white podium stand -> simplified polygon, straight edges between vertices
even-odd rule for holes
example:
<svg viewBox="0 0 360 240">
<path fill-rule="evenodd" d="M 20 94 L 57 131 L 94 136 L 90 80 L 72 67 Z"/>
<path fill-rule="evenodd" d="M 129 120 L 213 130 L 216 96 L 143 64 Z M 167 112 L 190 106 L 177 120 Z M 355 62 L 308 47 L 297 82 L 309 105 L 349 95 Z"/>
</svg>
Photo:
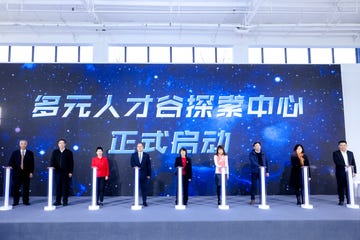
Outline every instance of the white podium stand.
<svg viewBox="0 0 360 240">
<path fill-rule="evenodd" d="M 303 190 L 304 204 L 301 204 L 301 207 L 307 209 L 313 209 L 313 204 L 312 206 L 309 202 L 309 174 L 308 176 L 309 171 L 309 167 L 307 166 L 303 166 L 302 168 L 303 186 Z"/>
<path fill-rule="evenodd" d="M 222 210 L 227 210 L 229 209 L 229 205 L 226 204 L 226 184 L 225 175 L 226 167 L 221 167 L 221 204 L 217 207 Z"/>
<path fill-rule="evenodd" d="M 95 210 L 99 210 L 100 207 L 98 206 L 96 201 L 97 195 L 97 169 L 96 167 L 92 167 L 92 199 L 92 203 L 88 208 L 88 209 L 93 211 Z"/>
<path fill-rule="evenodd" d="M 47 211 L 52 211 L 56 209 L 56 205 L 55 207 L 52 203 L 53 201 L 52 196 L 53 198 L 53 192 L 52 194 L 53 188 L 53 173 L 54 169 L 53 167 L 49 167 L 48 170 L 49 171 L 48 178 L 48 205 L 44 207 L 44 210 Z"/>
<path fill-rule="evenodd" d="M 260 180 L 261 198 L 261 203 L 262 204 L 258 205 L 258 208 L 266 210 L 271 208 L 270 207 L 270 206 L 266 204 L 266 188 L 265 177 L 265 173 L 266 167 L 265 166 L 261 166 L 259 167 L 260 173 Z"/>
<path fill-rule="evenodd" d="M 135 172 L 134 189 L 134 205 L 131 206 L 131 210 L 141 210 L 143 206 L 139 205 L 139 167 L 135 166 L 137 167 L 134 167 Z"/>
<path fill-rule="evenodd" d="M 178 210 L 185 210 L 186 208 L 186 207 L 183 203 L 183 188 L 182 171 L 183 167 L 179 166 L 178 168 L 177 166 L 178 183 L 177 200 L 177 204 L 175 205 L 175 209 Z"/>
<path fill-rule="evenodd" d="M 5 185 L 4 200 L 4 204 L 1 208 L 0 206 L 0 211 L 4 211 L 11 210 L 13 206 L 9 205 L 9 200 L 10 182 L 10 173 L 11 167 L 9 166 L 7 167 L 2 167 L 4 168 L 6 173 L 5 174 Z"/>
<path fill-rule="evenodd" d="M 359 205 L 355 204 L 354 190 L 353 175 L 353 170 L 352 166 L 346 166 L 347 177 L 348 185 L 348 193 L 350 204 L 347 204 L 346 207 L 349 208 L 355 209 L 359 209 Z"/>
</svg>

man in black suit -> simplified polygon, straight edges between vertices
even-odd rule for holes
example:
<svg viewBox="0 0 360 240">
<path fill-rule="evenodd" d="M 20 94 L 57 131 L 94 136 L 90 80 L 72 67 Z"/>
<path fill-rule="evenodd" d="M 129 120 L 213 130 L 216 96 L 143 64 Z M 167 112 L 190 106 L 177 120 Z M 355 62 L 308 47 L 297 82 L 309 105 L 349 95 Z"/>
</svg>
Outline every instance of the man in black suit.
<svg viewBox="0 0 360 240">
<path fill-rule="evenodd" d="M 339 201 L 338 205 L 344 205 L 344 193 L 345 193 L 347 201 L 348 205 L 350 200 L 349 197 L 347 179 L 347 175 L 346 173 L 347 167 L 352 166 L 353 168 L 353 178 L 356 174 L 356 166 L 354 157 L 353 152 L 347 150 L 347 142 L 344 140 L 342 140 L 338 142 L 338 146 L 339 150 L 333 152 L 333 160 L 336 166 L 337 191 L 338 193 Z"/>
<path fill-rule="evenodd" d="M 66 143 L 65 139 L 58 139 L 58 148 L 53 151 L 51 158 L 51 167 L 54 167 L 54 172 L 56 188 L 56 200 L 54 204 L 56 206 L 61 205 L 61 197 L 63 200 L 62 205 L 67 207 L 71 180 L 74 166 L 73 154 L 70 150 L 66 148 Z"/>
<path fill-rule="evenodd" d="M 15 150 L 12 154 L 9 161 L 9 165 L 12 169 L 12 182 L 13 206 L 19 205 L 20 193 L 20 189 L 22 184 L 22 200 L 24 205 L 30 205 L 29 198 L 30 179 L 33 177 L 34 167 L 34 155 L 32 151 L 26 149 L 27 145 L 27 140 L 20 140 L 19 144 L 20 148 L 19 150 Z"/>
<path fill-rule="evenodd" d="M 144 147 L 143 143 L 138 143 L 137 146 L 137 151 L 131 155 L 131 159 L 130 163 L 132 168 L 137 167 L 139 167 L 139 183 L 141 191 L 142 196 L 143 206 L 148 206 L 147 203 L 147 199 L 148 187 L 151 174 L 151 163 L 150 159 L 149 154 L 145 153 L 144 151 Z"/>
</svg>

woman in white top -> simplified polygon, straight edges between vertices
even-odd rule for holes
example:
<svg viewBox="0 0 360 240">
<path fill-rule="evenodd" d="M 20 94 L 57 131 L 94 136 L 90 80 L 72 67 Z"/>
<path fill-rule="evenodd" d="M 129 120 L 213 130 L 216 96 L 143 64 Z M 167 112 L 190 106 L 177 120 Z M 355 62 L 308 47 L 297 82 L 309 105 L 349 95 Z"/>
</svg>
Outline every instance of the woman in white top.
<svg viewBox="0 0 360 240">
<path fill-rule="evenodd" d="M 226 178 L 229 179 L 229 172 L 228 157 L 225 151 L 223 146 L 219 145 L 217 148 L 216 153 L 214 156 L 215 172 L 215 181 L 217 189 L 218 205 L 222 204 L 221 203 L 220 197 L 221 183 L 221 174 L 222 168 L 225 168 Z"/>
</svg>

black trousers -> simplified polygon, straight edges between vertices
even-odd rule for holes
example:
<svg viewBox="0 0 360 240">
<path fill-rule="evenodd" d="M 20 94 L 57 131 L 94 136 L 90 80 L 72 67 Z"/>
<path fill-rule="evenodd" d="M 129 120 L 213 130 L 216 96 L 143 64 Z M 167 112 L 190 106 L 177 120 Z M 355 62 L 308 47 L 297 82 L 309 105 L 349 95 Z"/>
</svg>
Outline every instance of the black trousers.
<svg viewBox="0 0 360 240">
<path fill-rule="evenodd" d="M 259 178 L 259 173 L 251 173 L 251 187 L 250 192 L 251 196 L 251 200 L 255 200 L 255 196 L 257 192 L 258 188 L 257 186 Z"/>
<path fill-rule="evenodd" d="M 105 177 L 97 177 L 97 202 L 103 202 L 104 198 L 105 181 Z"/>
<path fill-rule="evenodd" d="M 143 204 L 146 203 L 147 203 L 147 197 L 148 191 L 149 179 L 145 178 L 140 178 L 139 182 L 142 198 Z"/>
<path fill-rule="evenodd" d="M 219 201 L 220 201 L 221 193 L 221 174 L 215 174 L 215 179 L 216 189 L 218 200 Z"/>
<path fill-rule="evenodd" d="M 68 199 L 70 187 L 71 178 L 69 177 L 68 173 L 56 171 L 55 174 L 56 195 L 56 201 L 57 203 L 61 203 L 61 199 L 63 200 L 63 204 L 67 204 L 68 203 Z"/>
<path fill-rule="evenodd" d="M 24 170 L 20 170 L 18 171 L 13 173 L 12 178 L 12 190 L 13 202 L 14 204 L 18 204 L 19 203 L 20 195 L 20 191 L 21 189 L 22 196 L 22 200 L 24 204 L 30 203 L 29 202 L 29 196 L 30 180 L 29 173 L 22 171 Z M 22 190 L 21 188 L 22 186 Z"/>
<path fill-rule="evenodd" d="M 297 201 L 297 203 L 301 203 L 304 204 L 304 196 L 303 187 L 301 186 L 298 188 L 294 188 L 295 193 Z"/>
<path fill-rule="evenodd" d="M 348 204 L 349 202 L 349 198 L 348 187 L 347 178 L 346 174 L 338 174 L 336 175 L 337 183 L 337 191 L 339 199 L 339 201 L 344 202 L 344 196 L 345 194 Z"/>
<path fill-rule="evenodd" d="M 182 182 L 183 198 L 183 204 L 186 205 L 187 205 L 188 201 L 188 195 L 189 181 L 185 176 L 184 174 L 182 178 Z M 177 188 L 176 199 L 176 205 L 178 202 L 178 190 Z"/>
</svg>

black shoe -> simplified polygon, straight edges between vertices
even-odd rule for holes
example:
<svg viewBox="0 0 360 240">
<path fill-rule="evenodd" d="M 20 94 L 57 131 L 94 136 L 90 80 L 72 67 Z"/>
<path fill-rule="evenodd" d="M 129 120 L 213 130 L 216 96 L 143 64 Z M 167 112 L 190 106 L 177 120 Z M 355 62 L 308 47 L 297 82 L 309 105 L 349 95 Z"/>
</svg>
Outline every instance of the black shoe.
<svg viewBox="0 0 360 240">
<path fill-rule="evenodd" d="M 64 201 L 63 206 L 68 206 L 68 203 L 65 203 Z"/>
<path fill-rule="evenodd" d="M 338 205 L 343 206 L 344 204 L 344 202 L 343 201 L 339 201 Z"/>
<path fill-rule="evenodd" d="M 220 199 L 219 201 L 218 199 L 218 205 L 222 204 L 221 203 Z"/>
<path fill-rule="evenodd" d="M 29 206 L 31 204 L 28 202 L 26 202 L 22 204 Z"/>
<path fill-rule="evenodd" d="M 20 204 L 18 203 L 13 203 L 12 206 L 16 206 Z"/>
<path fill-rule="evenodd" d="M 60 206 L 61 204 L 61 202 L 54 202 L 54 204 L 52 205 L 56 206 Z"/>
<path fill-rule="evenodd" d="M 144 204 L 143 202 L 143 206 L 146 207 L 149 205 L 145 202 Z"/>
<path fill-rule="evenodd" d="M 104 205 L 103 202 L 98 202 L 100 203 L 97 205 L 102 206 Z"/>
</svg>

